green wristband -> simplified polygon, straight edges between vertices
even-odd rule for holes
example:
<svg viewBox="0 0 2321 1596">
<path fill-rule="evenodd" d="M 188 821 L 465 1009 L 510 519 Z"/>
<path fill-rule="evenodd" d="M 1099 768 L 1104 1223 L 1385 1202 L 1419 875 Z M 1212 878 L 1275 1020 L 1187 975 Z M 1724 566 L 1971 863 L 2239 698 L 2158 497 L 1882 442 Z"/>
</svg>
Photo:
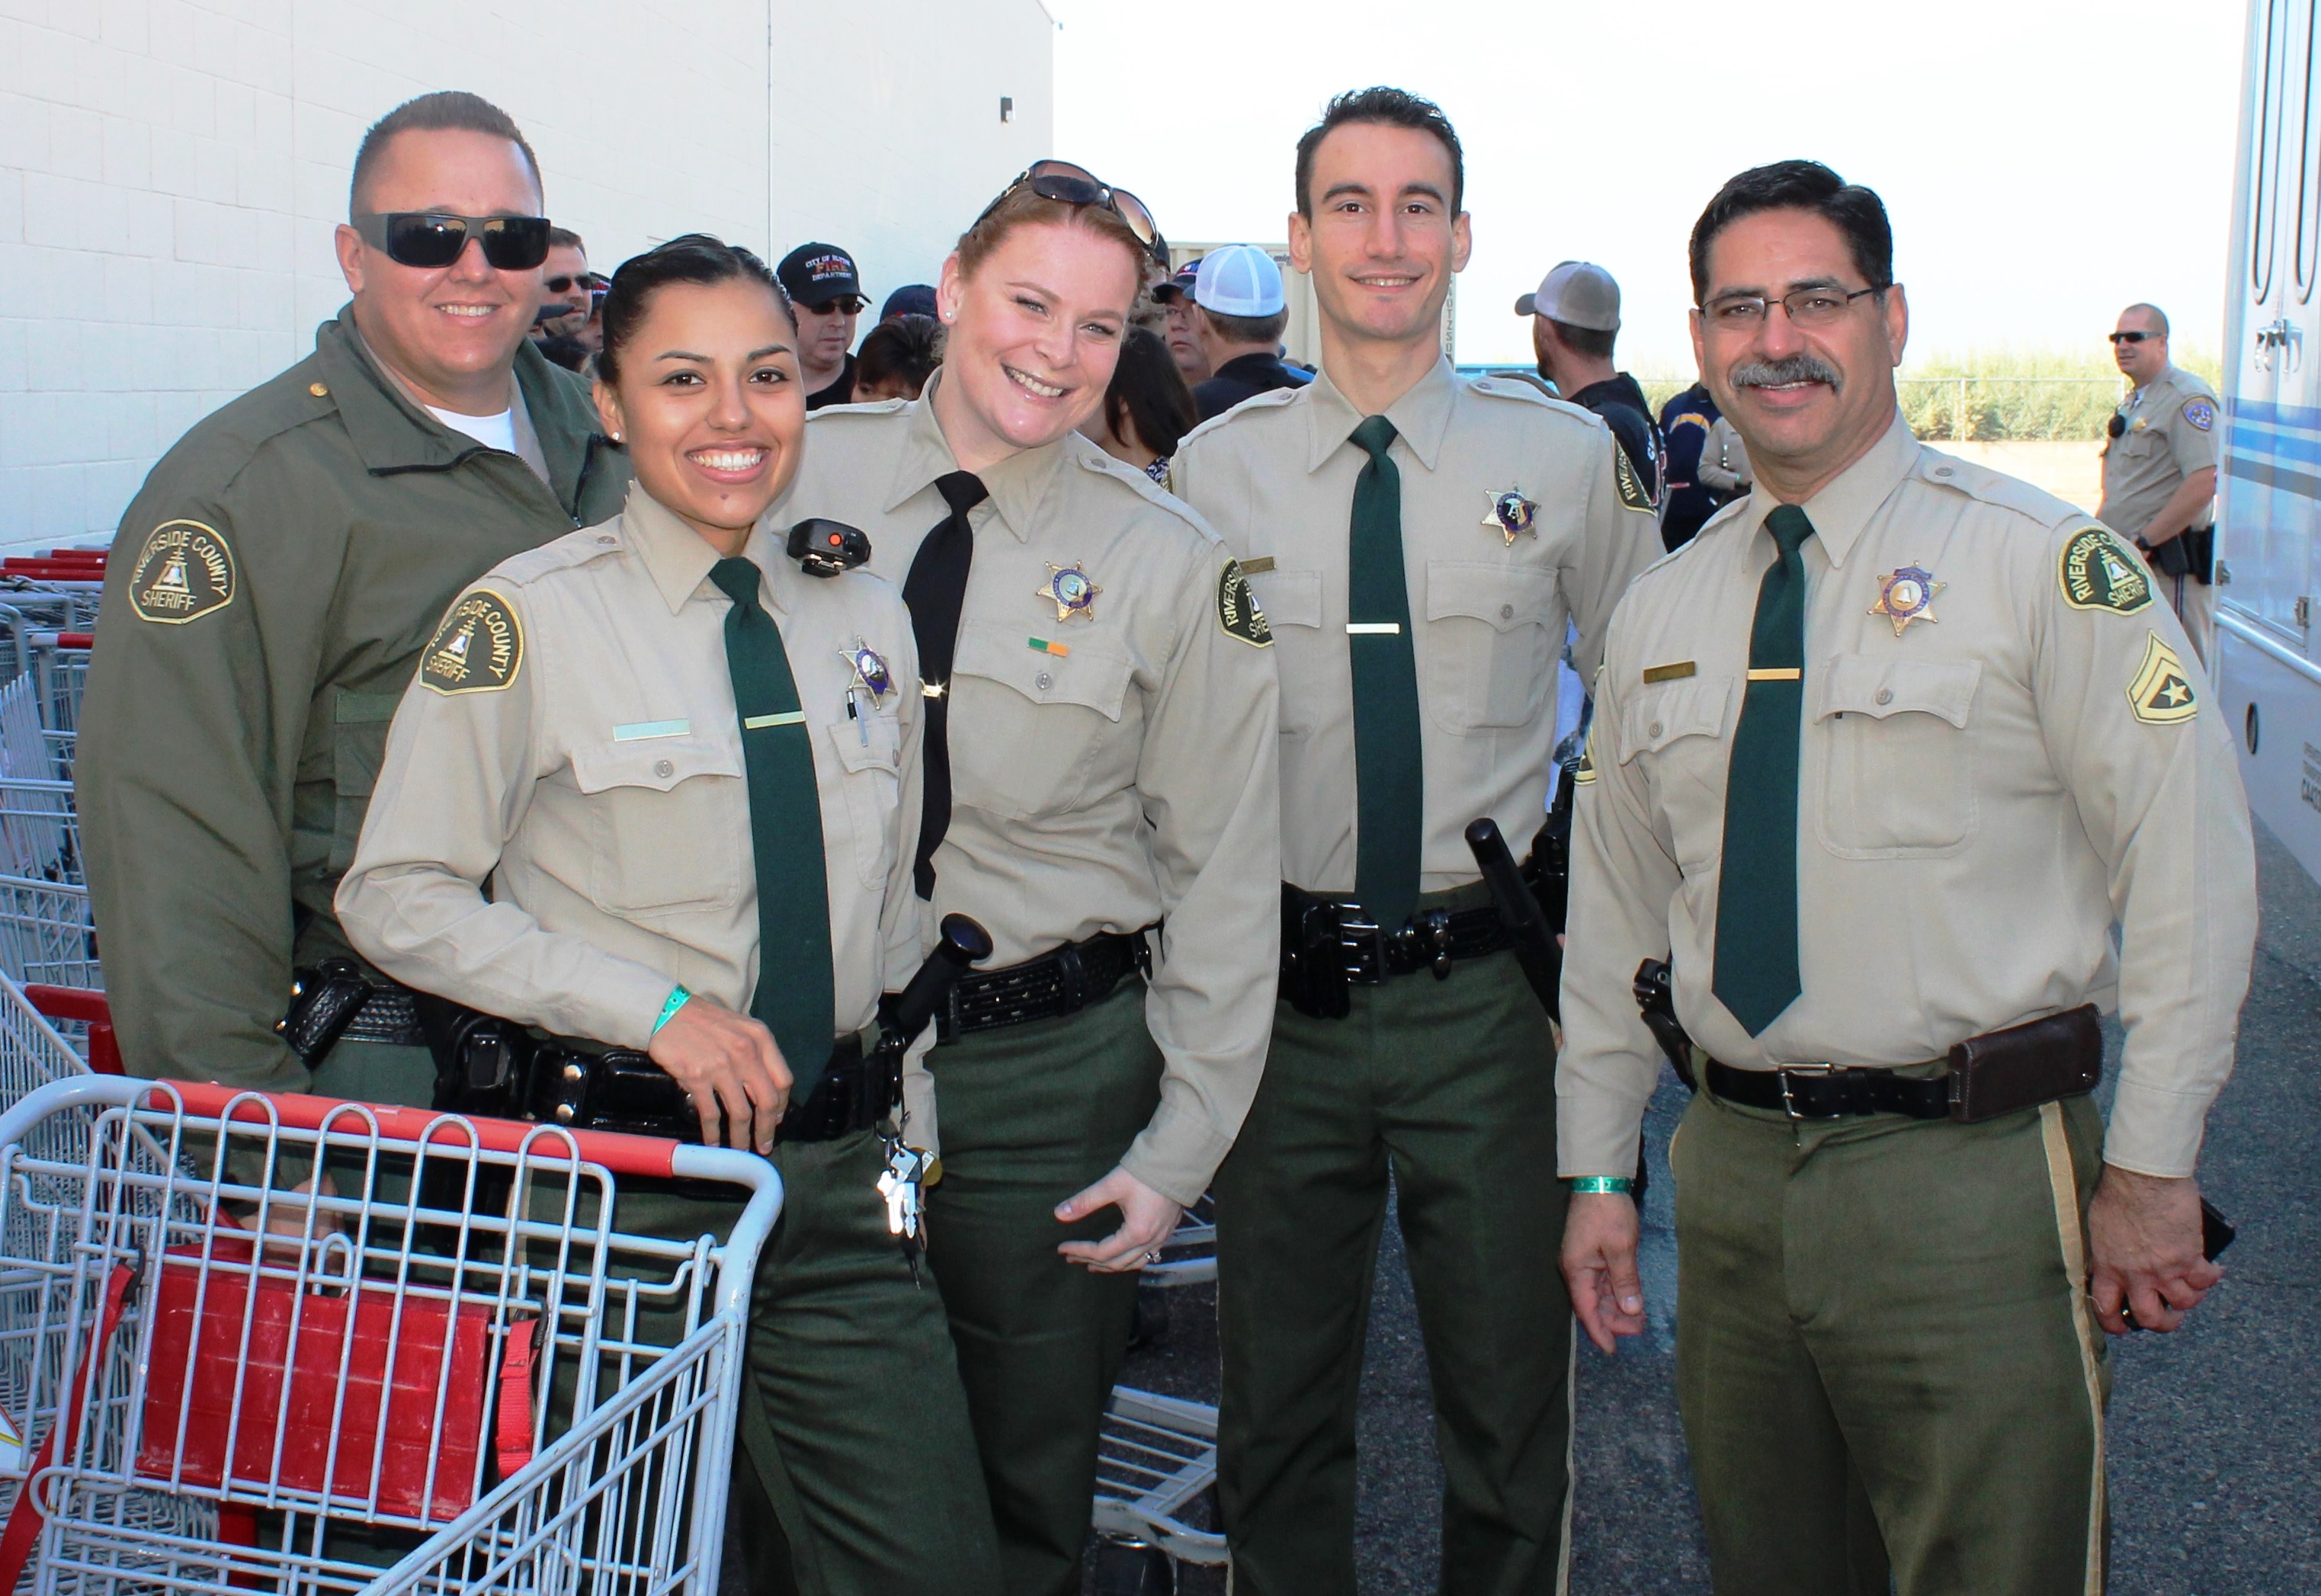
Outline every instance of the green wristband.
<svg viewBox="0 0 2321 1596">
<path fill-rule="evenodd" d="M 656 1035 L 684 1006 L 693 995 L 682 983 L 673 987 L 648 1035 Z"/>
<path fill-rule="evenodd" d="M 1628 1195 L 1633 1193 L 1634 1182 L 1632 1177 L 1612 1176 L 1583 1176 L 1570 1178 L 1568 1183 L 1573 1193 L 1615 1194 Z"/>
</svg>

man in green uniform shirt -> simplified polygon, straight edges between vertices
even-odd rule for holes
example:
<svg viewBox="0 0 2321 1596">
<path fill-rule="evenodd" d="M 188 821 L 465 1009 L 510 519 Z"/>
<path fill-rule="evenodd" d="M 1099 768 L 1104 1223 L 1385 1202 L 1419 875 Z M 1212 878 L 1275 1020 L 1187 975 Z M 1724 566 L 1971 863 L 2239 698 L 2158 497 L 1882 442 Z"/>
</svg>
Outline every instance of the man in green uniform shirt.
<svg viewBox="0 0 2321 1596">
<path fill-rule="evenodd" d="M 442 611 L 474 578 L 500 560 L 615 512 L 628 479 L 625 461 L 600 434 L 585 387 L 540 357 L 526 337 L 541 298 L 547 231 L 537 160 L 505 113 L 472 95 L 444 92 L 411 100 L 370 129 L 355 160 L 350 221 L 336 234 L 352 304 L 318 331 L 314 354 L 198 424 L 158 464 L 122 521 L 81 725 L 76 782 L 106 987 L 130 1070 L 424 1106 L 433 1078 L 406 992 L 358 962 L 331 998 L 354 1010 L 338 1039 L 279 1032 L 295 971 L 354 957 L 335 920 L 332 894 L 352 855 L 392 715 Z"/>
<path fill-rule="evenodd" d="M 1816 162 L 1787 161 L 1740 174 L 1713 199 L 1692 233 L 1693 339 L 1704 382 L 1746 442 L 1755 487 L 1633 584 L 1611 624 L 1577 797 L 1558 1112 L 1559 1171 L 1573 1186 L 1562 1261 L 1577 1316 L 1600 1348 L 1645 1326 L 1629 1180 L 1660 1057 L 1631 990 L 1643 961 L 1668 960 L 1696 1093 L 1670 1147 L 1679 1250 L 1676 1381 L 1719 1596 L 2095 1596 L 2105 1581 L 2104 1332 L 2174 1328 L 2214 1283 L 2193 1175 L 2207 1110 L 2228 1075 L 2256 926 L 2251 829 L 2228 737 L 2182 631 L 2132 546 L 2073 507 L 2011 479 L 1919 446 L 1896 404 L 1908 317 L 1881 201 Z M 2108 1126 L 2094 1107 L 2102 1010 L 2116 1009 L 2127 1033 Z"/>
</svg>

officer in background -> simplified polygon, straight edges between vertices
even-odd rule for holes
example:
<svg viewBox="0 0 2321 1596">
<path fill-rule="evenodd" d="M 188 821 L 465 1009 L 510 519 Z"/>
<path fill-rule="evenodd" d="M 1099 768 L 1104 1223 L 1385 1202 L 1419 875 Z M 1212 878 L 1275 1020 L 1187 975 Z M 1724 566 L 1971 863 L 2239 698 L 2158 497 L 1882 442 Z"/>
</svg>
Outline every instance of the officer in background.
<svg viewBox="0 0 2321 1596">
<path fill-rule="evenodd" d="M 1698 473 L 1710 430 L 1721 414 L 1703 384 L 1697 382 L 1670 398 L 1662 407 L 1659 420 L 1663 443 L 1664 480 L 1661 509 L 1662 545 L 1672 552 L 1688 543 L 1725 498 L 1698 479 Z"/>
<path fill-rule="evenodd" d="M 1710 424 L 1696 470 L 1701 484 L 1727 501 L 1749 491 L 1753 487 L 1754 472 L 1748 456 L 1746 442 L 1730 418 L 1720 414 Z"/>
<path fill-rule="evenodd" d="M 862 293 L 859 270 L 851 253 L 831 243 L 810 242 L 798 246 L 782 259 L 776 274 L 799 320 L 803 378 L 808 388 L 807 409 L 853 403 L 856 358 L 852 351 L 859 315 L 870 303 Z"/>
<path fill-rule="evenodd" d="M 1206 380 L 1214 374 L 1196 324 L 1194 292 L 1198 277 L 1198 259 L 1179 265 L 1171 276 L 1151 286 L 1148 297 L 1161 312 L 1155 331 L 1159 332 L 1188 388 Z"/>
<path fill-rule="evenodd" d="M 1210 251 L 1200 260 L 1193 293 L 1195 330 L 1213 374 L 1191 390 L 1200 419 L 1206 420 L 1259 393 L 1302 386 L 1306 378 L 1290 372 L 1279 356 L 1280 342 L 1288 319 L 1280 269 L 1269 252 L 1255 245 L 1233 244 Z"/>
<path fill-rule="evenodd" d="M 1640 385 L 1630 374 L 1616 369 L 1613 356 L 1620 324 L 1620 296 L 1616 282 L 1604 268 L 1588 262 L 1566 260 L 1550 271 L 1534 293 L 1521 296 L 1515 304 L 1517 315 L 1531 317 L 1537 369 L 1560 397 L 1603 416 L 1658 505 L 1661 478 L 1662 439 Z"/>
<path fill-rule="evenodd" d="M 1193 432 L 1175 460 L 1175 485 L 1238 553 L 1274 633 L 1282 701 L 1283 998 L 1256 1103 L 1216 1181 L 1222 1352 L 1221 1499 L 1238 1590 L 1261 1596 L 1353 1590 L 1355 1411 L 1375 1256 L 1392 1180 L 1427 1345 L 1444 1466 L 1443 1589 L 1549 1594 L 1561 1589 L 1570 1496 L 1570 1311 L 1553 1265 L 1564 1194 L 1539 1163 L 1556 1119 L 1549 1018 L 1511 953 L 1461 831 L 1488 815 L 1518 847 L 1539 829 L 1552 763 L 1554 668 L 1575 616 L 1584 670 L 1592 674 L 1609 614 L 1630 578 L 1660 552 L 1647 487 L 1600 420 L 1514 378 L 1461 379 L 1442 351 L 1441 311 L 1470 250 L 1459 142 L 1437 106 L 1394 88 L 1341 95 L 1298 145 L 1290 258 L 1311 278 L 1321 315 L 1321 373 L 1309 387 L 1260 396 Z"/>
<path fill-rule="evenodd" d="M 2156 306 L 2139 303 L 2124 310 L 2110 338 L 2116 364 L 2133 385 L 2108 424 L 2103 451 L 2103 498 L 2097 515 L 2144 552 L 2204 664 L 2211 658 L 2214 634 L 2213 561 L 2216 449 L 2214 429 L 2221 411 L 2216 392 L 2204 379 L 2171 363 L 2168 319 Z"/>
<path fill-rule="evenodd" d="M 314 354 L 201 422 L 159 462 L 122 521 L 122 550 L 107 569 L 105 643 L 92 668 L 77 752 L 77 798 L 108 995 L 127 1063 L 134 1072 L 418 1105 L 429 1102 L 433 1072 L 407 993 L 354 960 L 332 911 L 332 892 L 354 850 L 392 715 L 446 606 L 482 570 L 616 509 L 628 477 L 624 460 L 599 433 L 585 387 L 542 359 L 529 340 L 550 240 L 536 159 L 506 114 L 473 95 L 444 91 L 406 102 L 370 128 L 354 160 L 350 221 L 336 234 L 352 304 L 318 329 Z M 323 968 L 289 1017 L 294 970 Z"/>
<path fill-rule="evenodd" d="M 1575 818 L 1558 1167 L 1573 1187 L 1563 1261 L 1579 1320 L 1600 1348 L 1645 1327 L 1628 1179 L 1661 1058 L 1631 990 L 1643 960 L 1669 960 L 1696 1093 L 1675 1138 L 1678 1391 L 1718 1592 L 1737 1596 L 1831 1592 L 2038 1596 L 2104 1588 L 2104 1331 L 2173 1328 L 2214 1282 L 2193 1175 L 2207 1109 L 2228 1074 L 2256 926 L 2251 827 L 2225 729 L 2180 630 L 2129 544 L 2057 498 L 1917 444 L 1895 398 L 1908 320 L 1881 202 L 1816 162 L 1788 161 L 1739 174 L 1713 198 L 1692 233 L 1693 338 L 1702 376 L 1750 445 L 1757 488 L 1632 587 L 1611 629 Z M 2102 1068 L 2098 1006 L 2127 1026 L 2109 1130 L 2089 1092 Z"/>
</svg>

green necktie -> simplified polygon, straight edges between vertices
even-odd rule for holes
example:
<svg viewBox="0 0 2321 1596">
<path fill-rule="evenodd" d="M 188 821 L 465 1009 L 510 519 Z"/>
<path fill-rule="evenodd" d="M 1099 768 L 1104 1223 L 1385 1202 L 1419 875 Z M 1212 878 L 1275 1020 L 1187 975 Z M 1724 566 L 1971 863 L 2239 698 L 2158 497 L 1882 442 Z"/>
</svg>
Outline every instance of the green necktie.
<svg viewBox="0 0 2321 1596">
<path fill-rule="evenodd" d="M 771 1030 L 794 1078 L 791 1102 L 803 1103 L 828 1062 L 835 1032 L 833 960 L 820 801 L 810 743 L 815 729 L 806 722 L 778 627 L 759 603 L 760 570 L 750 559 L 721 559 L 709 575 L 733 602 L 724 622 L 724 640 L 745 757 L 759 912 L 759 978 L 749 1011 Z"/>
<path fill-rule="evenodd" d="M 1770 512 L 1764 524 L 1778 546 L 1778 559 L 1761 579 L 1755 611 L 1743 703 L 1730 754 L 1716 931 L 1713 992 L 1753 1037 L 1764 1031 L 1802 992 L 1799 965 L 1797 853 L 1807 579 L 1800 549 L 1815 529 L 1800 507 L 1782 505 Z"/>
<path fill-rule="evenodd" d="M 1414 911 L 1419 886 L 1424 795 L 1420 716 L 1402 540 L 1400 477 L 1388 452 L 1397 429 L 1384 415 L 1364 418 L 1351 436 L 1370 457 L 1357 479 L 1352 503 L 1349 561 L 1349 632 L 1357 764 L 1358 847 L 1355 896 L 1380 926 L 1397 927 Z"/>
</svg>

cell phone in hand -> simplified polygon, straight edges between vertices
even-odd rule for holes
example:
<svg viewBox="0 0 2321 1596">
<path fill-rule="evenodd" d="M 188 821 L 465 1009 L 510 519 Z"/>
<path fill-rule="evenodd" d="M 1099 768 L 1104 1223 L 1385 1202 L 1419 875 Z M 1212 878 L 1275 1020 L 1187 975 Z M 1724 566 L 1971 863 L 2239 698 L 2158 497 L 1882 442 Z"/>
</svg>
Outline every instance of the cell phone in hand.
<svg viewBox="0 0 2321 1596">
<path fill-rule="evenodd" d="M 2236 1240 L 2236 1229 L 2207 1199 L 2203 1197 L 2200 1201 L 2204 1257 L 2212 1263 Z M 2131 1331 L 2142 1331 L 2144 1327 L 2135 1322 L 2132 1310 L 2123 1304 L 2121 1318 Z"/>
</svg>

